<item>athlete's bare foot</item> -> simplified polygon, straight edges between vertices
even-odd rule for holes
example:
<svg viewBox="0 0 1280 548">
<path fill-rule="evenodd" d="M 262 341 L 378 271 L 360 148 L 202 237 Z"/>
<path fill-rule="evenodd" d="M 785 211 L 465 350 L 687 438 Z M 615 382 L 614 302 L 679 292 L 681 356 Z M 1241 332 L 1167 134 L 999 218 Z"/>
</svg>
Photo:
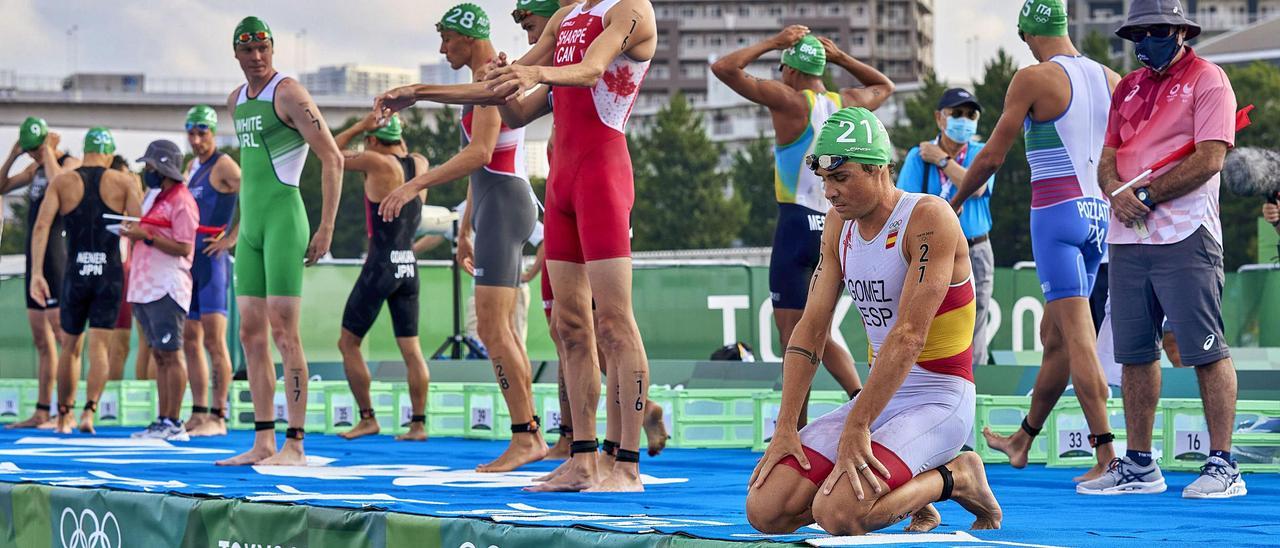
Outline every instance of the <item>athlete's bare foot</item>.
<svg viewBox="0 0 1280 548">
<path fill-rule="evenodd" d="M 509 472 L 530 463 L 543 460 L 547 452 L 547 447 L 541 433 L 536 432 L 514 434 L 506 450 L 498 458 L 491 462 L 477 466 L 476 471 L 484 473 Z"/>
<path fill-rule="evenodd" d="M 940 514 L 931 503 L 912 513 L 910 523 L 905 527 L 904 531 L 919 533 L 928 532 L 940 525 Z"/>
<path fill-rule="evenodd" d="M 971 529 L 999 529 L 1001 525 L 1002 510 L 987 481 L 984 466 L 980 457 L 975 452 L 967 451 L 962 453 L 946 465 L 953 472 L 954 486 L 951 498 L 975 516 Z"/>
<path fill-rule="evenodd" d="M 94 411 L 83 411 L 78 428 L 81 433 L 96 434 L 94 426 Z"/>
<path fill-rule="evenodd" d="M 74 428 L 74 417 L 72 417 L 70 412 L 59 415 L 56 422 L 55 431 L 61 434 L 71 434 Z"/>
<path fill-rule="evenodd" d="M 306 457 L 301 440 L 288 439 L 277 453 L 256 463 L 259 466 L 307 466 Z"/>
<path fill-rule="evenodd" d="M 1017 469 L 1024 468 L 1027 464 L 1029 452 L 1033 439 L 1020 429 L 1008 437 L 998 435 L 991 431 L 989 427 L 984 427 L 983 434 L 988 446 L 1007 455 L 1011 466 Z"/>
<path fill-rule="evenodd" d="M 612 468 L 612 473 L 608 474 L 603 480 L 583 492 L 644 492 L 644 487 L 639 476 L 638 463 L 619 463 L 615 462 Z"/>
<path fill-rule="evenodd" d="M 1114 444 L 1100 444 L 1095 450 L 1096 452 L 1097 462 L 1090 470 L 1079 476 L 1072 479 L 1077 483 L 1096 479 L 1105 473 L 1115 455 Z"/>
<path fill-rule="evenodd" d="M 185 430 L 190 433 L 194 431 L 199 427 L 207 422 L 212 415 L 202 413 L 193 413 L 184 424 Z"/>
<path fill-rule="evenodd" d="M 377 435 L 380 431 L 380 426 L 376 418 L 361 419 L 351 430 L 337 434 L 342 438 L 350 440 L 369 435 Z"/>
<path fill-rule="evenodd" d="M 650 457 L 656 456 L 662 452 L 669 438 L 663 419 L 663 408 L 655 402 L 648 400 L 643 427 L 647 440 L 647 452 Z"/>
<path fill-rule="evenodd" d="M 395 441 L 427 441 L 428 435 L 424 423 L 420 422 L 411 422 L 409 428 L 408 432 L 396 436 Z"/>
<path fill-rule="evenodd" d="M 565 463 L 566 470 L 550 480 L 524 488 L 525 491 L 534 492 L 578 492 L 592 487 L 600 480 L 595 457 L 590 455 L 580 454 Z"/>
<path fill-rule="evenodd" d="M 57 418 L 50 418 L 45 422 L 38 425 L 36 429 L 43 430 L 54 430 L 57 426 Z"/>
<path fill-rule="evenodd" d="M 572 458 L 567 458 L 551 472 L 549 473 L 534 479 L 533 481 L 539 483 L 552 481 L 553 480 L 568 470 L 572 467 Z"/>
<path fill-rule="evenodd" d="M 49 412 L 45 411 L 36 411 L 32 416 L 25 420 L 20 422 L 10 424 L 5 426 L 6 429 L 16 429 L 35 428 L 40 427 L 46 424 L 50 424 L 49 428 L 52 428 L 54 423 L 49 416 Z"/>
<path fill-rule="evenodd" d="M 266 436 L 258 436 L 253 447 L 248 451 L 234 457 L 227 459 L 216 461 L 214 465 L 223 466 L 238 466 L 253 465 L 257 464 L 261 461 L 277 454 L 273 430 L 270 437 Z"/>
<path fill-rule="evenodd" d="M 192 437 L 219 436 L 226 435 L 227 430 L 224 418 L 214 418 L 201 421 L 195 428 L 188 428 L 188 434 Z"/>
<path fill-rule="evenodd" d="M 562 434 L 555 444 L 547 451 L 547 454 L 544 460 L 559 460 L 568 459 L 570 456 L 571 441 L 568 436 Z"/>
</svg>

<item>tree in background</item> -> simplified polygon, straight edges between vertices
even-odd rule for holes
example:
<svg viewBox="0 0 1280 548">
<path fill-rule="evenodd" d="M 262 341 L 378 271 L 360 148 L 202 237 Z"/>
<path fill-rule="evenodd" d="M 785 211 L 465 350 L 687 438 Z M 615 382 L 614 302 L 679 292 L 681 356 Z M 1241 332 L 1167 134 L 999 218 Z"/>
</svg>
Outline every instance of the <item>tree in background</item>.
<svg viewBox="0 0 1280 548">
<path fill-rule="evenodd" d="M 907 151 L 916 146 L 921 142 L 933 139 L 938 133 L 934 115 L 939 100 L 949 86 L 939 81 L 933 71 L 928 71 L 923 76 L 921 89 L 903 102 L 904 116 L 892 130 L 891 136 L 893 144 L 899 150 L 899 161 L 896 166 L 895 173 L 900 172 Z"/>
<path fill-rule="evenodd" d="M 1112 56 L 1112 47 L 1110 38 L 1094 30 L 1089 33 L 1080 45 L 1080 51 L 1087 57 L 1107 66 L 1123 76 L 1126 72 L 1122 58 Z"/>
<path fill-rule="evenodd" d="M 1235 92 L 1239 109 L 1251 103 L 1256 107 L 1250 115 L 1253 124 L 1237 134 L 1235 146 L 1264 147 L 1274 149 L 1280 145 L 1280 67 L 1258 61 L 1246 66 L 1233 66 L 1224 68 Z M 1257 251 L 1257 231 L 1254 219 L 1260 216 L 1262 199 L 1255 197 L 1242 197 L 1231 192 L 1223 185 L 1220 195 L 1220 201 L 1224 246 L 1224 266 L 1227 271 L 1232 271 L 1245 264 L 1258 262 Z"/>
<path fill-rule="evenodd" d="M 735 196 L 745 203 L 748 221 L 744 225 L 738 235 L 740 242 L 746 247 L 771 247 L 776 224 L 778 207 L 774 188 L 775 180 L 773 141 L 761 135 L 733 154 L 732 163 L 729 172 Z"/>
<path fill-rule="evenodd" d="M 682 94 L 677 93 L 656 115 L 652 122 L 633 133 L 630 149 L 635 177 L 635 205 L 633 210 L 634 250 L 697 249 L 727 247 L 737 238 L 747 219 L 747 207 L 742 198 L 729 191 L 728 181 L 717 172 L 721 146 L 710 139 L 704 128 L 701 115 L 695 112 Z"/>
</svg>

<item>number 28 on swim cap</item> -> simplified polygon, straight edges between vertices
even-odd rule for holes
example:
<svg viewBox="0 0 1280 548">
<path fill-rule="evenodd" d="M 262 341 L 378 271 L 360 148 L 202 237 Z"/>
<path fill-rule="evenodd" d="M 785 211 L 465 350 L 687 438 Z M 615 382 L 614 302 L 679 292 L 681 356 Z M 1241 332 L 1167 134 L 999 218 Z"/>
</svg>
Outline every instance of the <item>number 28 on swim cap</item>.
<svg viewBox="0 0 1280 548">
<path fill-rule="evenodd" d="M 468 3 L 463 3 L 450 8 L 436 25 L 437 32 L 452 31 L 462 35 L 477 39 L 489 39 L 490 31 L 490 21 L 484 10 L 476 4 Z"/>
<path fill-rule="evenodd" d="M 827 119 L 820 133 L 810 162 L 811 168 L 820 167 L 827 169 L 833 169 L 845 160 L 867 165 L 888 165 L 892 160 L 892 146 L 886 130 L 881 121 L 870 111 L 861 107 L 850 107 L 839 110 Z M 839 158 L 840 162 L 831 163 L 830 158 Z"/>
</svg>

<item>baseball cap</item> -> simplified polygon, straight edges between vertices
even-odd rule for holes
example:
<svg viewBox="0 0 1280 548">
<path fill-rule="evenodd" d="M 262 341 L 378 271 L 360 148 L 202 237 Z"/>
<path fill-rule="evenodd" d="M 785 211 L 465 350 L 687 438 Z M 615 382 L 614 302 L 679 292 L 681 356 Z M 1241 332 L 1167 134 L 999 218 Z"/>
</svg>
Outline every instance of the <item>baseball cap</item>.
<svg viewBox="0 0 1280 548">
<path fill-rule="evenodd" d="M 975 96 L 968 91 L 962 88 L 952 88 L 945 91 L 938 104 L 937 110 L 952 108 L 963 105 L 972 105 L 976 110 L 981 111 L 981 107 Z"/>
</svg>

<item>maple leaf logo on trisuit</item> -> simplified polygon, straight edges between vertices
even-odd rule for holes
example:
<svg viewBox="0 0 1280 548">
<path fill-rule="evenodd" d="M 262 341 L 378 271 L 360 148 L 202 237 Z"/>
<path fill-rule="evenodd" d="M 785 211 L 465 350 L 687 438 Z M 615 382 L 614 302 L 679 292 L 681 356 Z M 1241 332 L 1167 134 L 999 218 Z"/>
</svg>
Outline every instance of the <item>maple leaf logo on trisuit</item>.
<svg viewBox="0 0 1280 548">
<path fill-rule="evenodd" d="M 627 65 L 621 65 L 616 70 L 605 73 L 602 78 L 608 91 L 615 95 L 614 102 L 619 102 L 636 93 L 638 87 L 638 83 L 631 70 L 631 67 Z"/>
</svg>

